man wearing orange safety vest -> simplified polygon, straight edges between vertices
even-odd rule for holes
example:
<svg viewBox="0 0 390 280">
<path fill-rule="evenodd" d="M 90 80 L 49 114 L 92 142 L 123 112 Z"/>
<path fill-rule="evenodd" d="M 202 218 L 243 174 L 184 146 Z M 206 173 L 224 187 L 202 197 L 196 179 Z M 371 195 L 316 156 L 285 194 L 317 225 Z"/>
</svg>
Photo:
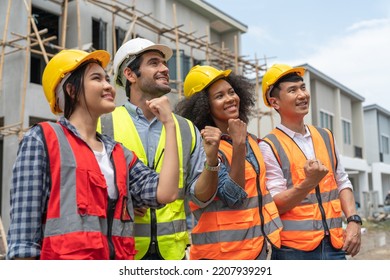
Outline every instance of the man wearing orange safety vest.
<svg viewBox="0 0 390 280">
<path fill-rule="evenodd" d="M 262 80 L 263 99 L 266 106 L 274 108 L 280 114 L 281 122 L 260 144 L 266 167 L 267 186 L 278 208 L 283 224 L 281 235 L 282 245 L 280 249 L 274 248 L 272 252 L 272 259 L 346 259 L 346 254 L 354 256 L 360 251 L 362 222 L 356 211 L 352 185 L 343 167 L 340 162 L 332 133 L 326 129 L 304 124 L 304 118 L 309 112 L 310 94 L 303 80 L 305 69 L 301 67 L 294 68 L 288 65 L 280 64 L 274 64 L 265 74 Z M 344 233 L 342 227 L 342 211 L 347 219 L 348 223 Z"/>
</svg>

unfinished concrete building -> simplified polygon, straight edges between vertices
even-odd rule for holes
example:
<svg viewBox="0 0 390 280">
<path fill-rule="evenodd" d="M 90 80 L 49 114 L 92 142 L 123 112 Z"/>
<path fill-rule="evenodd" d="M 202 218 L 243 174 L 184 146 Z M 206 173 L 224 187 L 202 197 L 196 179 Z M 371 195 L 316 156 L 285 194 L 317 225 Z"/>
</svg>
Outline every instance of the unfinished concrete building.
<svg viewBox="0 0 390 280">
<path fill-rule="evenodd" d="M 74 48 L 90 51 L 97 49 L 105 49 L 113 56 L 121 44 L 134 37 L 143 37 L 159 43 L 168 44 L 174 51 L 174 56 L 168 61 L 172 90 L 169 97 L 175 102 L 182 97 L 182 82 L 191 67 L 198 64 L 208 64 L 223 69 L 229 68 L 239 74 L 251 76 L 258 85 L 259 71 L 264 70 L 264 65 L 260 65 L 257 60 L 253 61 L 247 60 L 241 53 L 241 35 L 247 32 L 247 26 L 204 1 L 198 0 L 89 0 L 3 0 L 0 4 L 0 29 L 2 33 L 0 40 L 0 187 L 0 214 L 4 226 L 0 234 L 3 241 L 9 225 L 9 188 L 11 184 L 12 165 L 15 160 L 19 142 L 25 131 L 35 123 L 45 120 L 56 120 L 56 116 L 52 114 L 44 96 L 41 84 L 41 77 L 46 64 L 54 54 L 63 49 Z M 126 95 L 122 92 L 117 93 L 117 104 L 123 103 Z M 260 118 L 264 113 L 257 107 L 253 113 Z M 112 75 L 112 62 L 107 68 Z"/>
</svg>

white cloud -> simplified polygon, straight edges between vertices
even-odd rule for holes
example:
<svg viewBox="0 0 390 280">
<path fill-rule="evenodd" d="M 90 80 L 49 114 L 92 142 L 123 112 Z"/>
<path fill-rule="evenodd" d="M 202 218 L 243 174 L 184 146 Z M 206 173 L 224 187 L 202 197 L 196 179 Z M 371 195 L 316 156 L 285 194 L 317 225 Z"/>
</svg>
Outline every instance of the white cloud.
<svg viewBox="0 0 390 280">
<path fill-rule="evenodd" d="M 390 76 L 389 72 L 390 62 L 390 20 L 380 19 L 360 22 L 351 26 L 347 31 L 343 37 L 334 38 L 326 44 L 319 48 L 318 51 L 301 61 L 293 64 L 308 63 L 319 70 L 362 96 L 366 98 L 365 105 L 376 103 L 389 110 L 390 110 L 390 93 L 389 86 Z"/>
<path fill-rule="evenodd" d="M 389 23 L 389 19 L 372 19 L 374 20 L 369 20 L 363 21 L 356 23 L 351 26 L 347 28 L 347 31 L 361 30 L 361 29 L 368 28 L 375 28 L 381 25 L 386 25 Z"/>
</svg>

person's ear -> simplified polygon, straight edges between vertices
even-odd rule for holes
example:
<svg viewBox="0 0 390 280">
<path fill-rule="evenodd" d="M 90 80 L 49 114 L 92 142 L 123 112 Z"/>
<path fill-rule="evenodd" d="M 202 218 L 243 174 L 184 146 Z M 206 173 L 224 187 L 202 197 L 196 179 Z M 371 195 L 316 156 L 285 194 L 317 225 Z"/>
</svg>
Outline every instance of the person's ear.
<svg viewBox="0 0 390 280">
<path fill-rule="evenodd" d="M 129 80 L 130 83 L 134 83 L 136 78 L 137 78 L 137 76 L 135 72 L 133 71 L 128 67 L 126 67 L 123 71 L 123 73 L 127 80 Z"/>
<path fill-rule="evenodd" d="M 75 94 L 74 91 L 74 87 L 71 83 L 67 83 L 66 86 L 66 91 L 67 92 L 63 93 L 68 95 L 73 99 Z"/>
<path fill-rule="evenodd" d="M 270 97 L 269 100 L 270 105 L 274 108 L 277 109 L 279 108 L 279 101 L 278 99 L 274 97 Z"/>
</svg>

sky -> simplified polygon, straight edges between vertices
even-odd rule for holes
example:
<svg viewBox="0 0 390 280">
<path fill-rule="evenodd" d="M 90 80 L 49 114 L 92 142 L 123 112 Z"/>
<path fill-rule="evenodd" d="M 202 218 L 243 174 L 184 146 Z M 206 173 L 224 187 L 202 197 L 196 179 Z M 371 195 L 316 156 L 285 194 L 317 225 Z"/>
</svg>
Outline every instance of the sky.
<svg viewBox="0 0 390 280">
<path fill-rule="evenodd" d="M 204 0 L 247 26 L 249 31 L 242 35 L 241 44 L 242 49 L 241 53 L 247 59 L 259 59 L 261 64 L 267 62 L 268 67 L 275 63 L 281 63 L 296 65 L 307 63 L 321 72 L 365 98 L 363 105 L 377 104 L 390 112 L 390 0 L 325 0 L 321 1 L 305 0 Z"/>
</svg>

